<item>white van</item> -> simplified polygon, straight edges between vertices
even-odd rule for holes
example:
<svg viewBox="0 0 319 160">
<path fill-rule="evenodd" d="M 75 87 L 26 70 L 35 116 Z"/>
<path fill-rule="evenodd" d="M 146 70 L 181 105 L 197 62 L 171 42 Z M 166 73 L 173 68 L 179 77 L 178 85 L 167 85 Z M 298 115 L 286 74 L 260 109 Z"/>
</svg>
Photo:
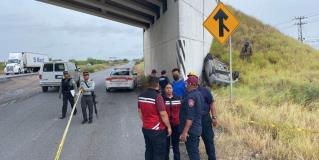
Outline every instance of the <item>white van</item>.
<svg viewBox="0 0 319 160">
<path fill-rule="evenodd" d="M 71 78 L 76 81 L 76 82 L 79 87 L 80 81 L 80 69 L 76 67 L 76 65 L 75 64 L 71 62 L 59 61 L 50 61 L 52 62 L 47 62 L 42 65 L 40 70 L 39 73 L 40 86 L 42 87 L 42 91 L 45 92 L 47 92 L 49 87 L 59 87 L 62 79 L 63 79 L 63 72 L 66 71 L 69 73 Z"/>
</svg>

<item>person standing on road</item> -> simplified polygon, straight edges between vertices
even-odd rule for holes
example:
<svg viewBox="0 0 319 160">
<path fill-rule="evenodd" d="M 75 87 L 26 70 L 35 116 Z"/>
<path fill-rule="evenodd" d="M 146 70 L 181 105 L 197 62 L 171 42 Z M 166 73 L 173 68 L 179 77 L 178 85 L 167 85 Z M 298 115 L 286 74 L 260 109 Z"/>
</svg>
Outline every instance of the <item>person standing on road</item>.
<svg viewBox="0 0 319 160">
<path fill-rule="evenodd" d="M 93 100 L 93 96 L 95 85 L 94 81 L 89 78 L 89 72 L 83 72 L 83 81 L 81 81 L 80 88 L 83 92 L 83 95 L 81 101 L 81 106 L 82 110 L 83 118 L 82 124 L 84 124 L 88 122 L 90 125 L 93 121 L 93 102 L 94 104 Z M 87 107 L 89 111 L 89 119 L 87 119 Z"/>
<path fill-rule="evenodd" d="M 180 71 L 178 68 L 176 68 L 172 70 L 172 74 L 173 78 L 174 79 L 172 84 L 174 95 L 178 96 L 183 98 L 185 94 L 186 84 L 183 78 L 181 78 Z"/>
<path fill-rule="evenodd" d="M 199 137 L 201 136 L 202 132 L 202 126 L 201 122 L 202 114 L 202 107 L 204 104 L 204 100 L 200 92 L 197 90 L 198 86 L 198 77 L 196 76 L 190 76 L 187 80 L 187 92 L 183 100 L 182 101 L 182 105 L 180 113 L 180 128 L 182 131 L 180 138 L 186 145 L 186 149 L 190 160 L 200 160 L 199 149 Z"/>
<path fill-rule="evenodd" d="M 170 123 L 172 128 L 172 134 L 171 136 L 167 138 L 167 153 L 166 160 L 169 160 L 170 147 L 171 145 L 172 144 L 174 156 L 174 160 L 180 160 L 179 140 L 180 133 L 179 130 L 179 115 L 180 111 L 181 101 L 180 97 L 176 96 L 174 96 L 173 91 L 172 85 L 169 83 L 165 86 L 164 93 L 164 99 L 166 107 L 166 110 L 168 114 Z"/>
<path fill-rule="evenodd" d="M 60 119 L 64 119 L 66 117 L 68 102 L 69 101 L 72 109 L 74 105 L 74 98 L 75 92 L 77 89 L 76 83 L 75 82 L 70 76 L 68 72 L 69 71 L 64 71 L 63 74 L 64 78 L 61 81 L 61 83 L 59 89 L 59 97 L 61 100 L 61 95 L 63 95 L 63 102 L 62 111 L 62 115 L 60 118 Z M 76 115 L 77 111 L 76 107 L 73 114 Z"/>
<path fill-rule="evenodd" d="M 162 70 L 161 72 L 161 76 L 159 78 L 160 90 L 161 88 L 162 93 L 164 93 L 165 87 L 169 82 L 170 84 L 170 81 L 168 77 L 166 75 L 166 70 Z"/>
<path fill-rule="evenodd" d="M 165 160 L 167 148 L 166 147 L 167 143 L 166 142 L 167 136 L 171 136 L 172 132 L 171 126 L 169 120 L 166 110 L 164 101 L 159 91 L 159 79 L 156 77 L 150 76 L 148 82 L 149 88 L 139 95 L 138 100 L 138 112 L 143 124 L 142 127 L 142 131 L 144 136 L 146 149 L 145 152 L 145 160 Z"/>
</svg>

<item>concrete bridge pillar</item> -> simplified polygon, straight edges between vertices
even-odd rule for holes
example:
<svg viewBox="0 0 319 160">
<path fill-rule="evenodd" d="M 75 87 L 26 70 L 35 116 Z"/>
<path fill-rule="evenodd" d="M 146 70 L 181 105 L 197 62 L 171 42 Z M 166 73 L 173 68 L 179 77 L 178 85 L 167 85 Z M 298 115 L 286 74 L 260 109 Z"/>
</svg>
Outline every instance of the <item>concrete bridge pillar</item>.
<svg viewBox="0 0 319 160">
<path fill-rule="evenodd" d="M 145 74 L 149 75 L 152 69 L 155 69 L 159 72 L 164 69 L 169 73 L 174 68 L 180 68 L 181 71 L 184 77 L 191 71 L 201 74 L 202 70 L 204 57 L 206 56 L 209 51 L 212 41 L 212 37 L 204 28 L 202 24 L 212 11 L 216 5 L 216 2 L 212 0 L 167 0 L 167 9 L 165 12 L 161 12 L 160 18 L 148 28 L 144 30 L 144 48 Z"/>
</svg>

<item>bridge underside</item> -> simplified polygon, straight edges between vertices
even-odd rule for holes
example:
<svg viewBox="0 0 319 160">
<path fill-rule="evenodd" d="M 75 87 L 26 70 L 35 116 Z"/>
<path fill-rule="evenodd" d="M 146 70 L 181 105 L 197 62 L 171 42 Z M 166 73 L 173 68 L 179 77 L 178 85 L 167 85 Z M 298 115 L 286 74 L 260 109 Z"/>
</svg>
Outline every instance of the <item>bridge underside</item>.
<svg viewBox="0 0 319 160">
<path fill-rule="evenodd" d="M 190 71 L 194 71 L 201 75 L 202 71 L 204 58 L 209 51 L 212 40 L 211 36 L 204 28 L 202 24 L 213 9 L 216 4 L 213 0 L 37 0 L 39 1 L 70 9 L 97 16 L 144 29 L 143 37 L 143 48 L 145 64 L 145 75 L 150 74 L 152 69 L 169 71 L 173 68 L 178 68 L 181 70 L 184 77 Z"/>
<path fill-rule="evenodd" d="M 160 18 L 161 12 L 165 12 L 167 8 L 167 0 L 37 0 L 39 1 L 55 5 L 74 10 L 108 19 L 122 23 L 142 28 L 146 29 L 150 27 L 156 20 Z"/>
</svg>

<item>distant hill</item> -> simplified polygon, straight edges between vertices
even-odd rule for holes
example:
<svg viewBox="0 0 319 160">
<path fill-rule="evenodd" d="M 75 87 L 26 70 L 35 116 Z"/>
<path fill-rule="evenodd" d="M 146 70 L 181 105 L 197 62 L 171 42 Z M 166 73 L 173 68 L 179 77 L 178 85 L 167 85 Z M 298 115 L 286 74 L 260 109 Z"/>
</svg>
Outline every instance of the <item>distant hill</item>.
<svg viewBox="0 0 319 160">
<path fill-rule="evenodd" d="M 232 37 L 233 47 L 233 68 L 241 73 L 240 81 L 234 87 L 234 101 L 233 105 L 228 104 L 229 91 L 229 87 L 218 87 L 213 89 L 216 96 L 220 122 L 225 131 L 225 135 L 217 139 L 217 146 L 221 158 L 227 159 L 232 158 L 239 159 L 247 157 L 267 159 L 319 159 L 319 140 L 314 141 L 318 135 L 310 132 L 314 130 L 319 130 L 319 51 L 311 47 L 283 34 L 276 29 L 238 11 L 230 7 L 235 16 L 240 19 L 241 25 Z M 228 45 L 222 46 L 214 41 L 211 47 L 210 53 L 226 62 L 229 62 L 229 54 Z M 253 55 L 250 62 L 243 61 L 239 57 L 240 51 L 245 41 L 249 40 L 252 43 Z"/>
</svg>

